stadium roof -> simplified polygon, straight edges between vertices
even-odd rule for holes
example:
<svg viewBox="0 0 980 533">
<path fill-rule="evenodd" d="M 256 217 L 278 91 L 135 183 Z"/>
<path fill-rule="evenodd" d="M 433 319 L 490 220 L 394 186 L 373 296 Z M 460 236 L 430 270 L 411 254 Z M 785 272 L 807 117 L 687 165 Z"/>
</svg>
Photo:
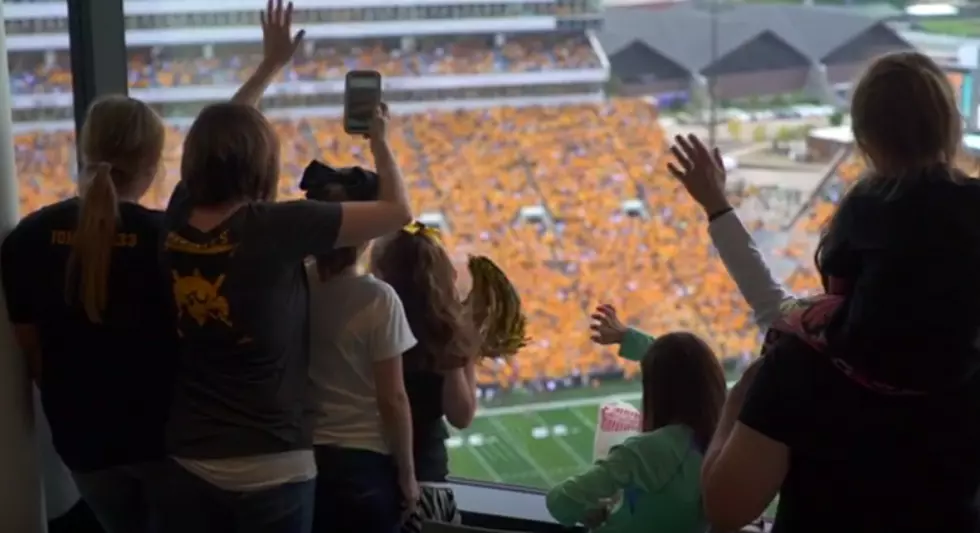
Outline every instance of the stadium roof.
<svg viewBox="0 0 980 533">
<path fill-rule="evenodd" d="M 814 62 L 821 62 L 829 55 L 871 29 L 884 24 L 881 18 L 859 14 L 840 7 L 829 6 L 722 4 L 718 11 L 718 60 L 766 32 L 771 34 Z M 636 8 L 610 8 L 605 11 L 605 22 L 599 38 L 608 55 L 612 55 L 639 41 L 692 73 L 700 72 L 710 66 L 713 54 L 709 37 L 711 29 L 711 13 L 689 3 L 665 9 L 655 10 Z"/>
</svg>

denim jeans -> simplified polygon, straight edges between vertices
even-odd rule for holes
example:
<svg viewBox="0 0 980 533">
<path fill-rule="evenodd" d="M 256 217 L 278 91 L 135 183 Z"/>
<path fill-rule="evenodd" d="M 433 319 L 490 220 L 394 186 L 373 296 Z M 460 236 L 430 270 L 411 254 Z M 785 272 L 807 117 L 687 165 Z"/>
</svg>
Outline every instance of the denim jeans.
<svg viewBox="0 0 980 533">
<path fill-rule="evenodd" d="M 162 479 L 161 501 L 159 505 L 161 513 L 162 533 L 310 533 L 313 517 L 314 480 L 292 483 L 255 491 L 230 491 L 222 489 L 190 472 L 173 460 L 168 460 Z"/>
<path fill-rule="evenodd" d="M 80 494 L 107 533 L 157 533 L 156 523 L 158 515 L 155 505 L 158 499 L 154 493 L 157 479 L 164 467 L 163 462 L 154 462 L 120 466 L 89 472 L 73 472 L 72 476 Z"/>
<path fill-rule="evenodd" d="M 396 533 L 400 530 L 402 497 L 398 481 L 396 466 L 391 456 L 372 451 L 332 446 L 315 446 L 315 453 L 318 471 L 315 501 L 314 533 Z"/>
</svg>

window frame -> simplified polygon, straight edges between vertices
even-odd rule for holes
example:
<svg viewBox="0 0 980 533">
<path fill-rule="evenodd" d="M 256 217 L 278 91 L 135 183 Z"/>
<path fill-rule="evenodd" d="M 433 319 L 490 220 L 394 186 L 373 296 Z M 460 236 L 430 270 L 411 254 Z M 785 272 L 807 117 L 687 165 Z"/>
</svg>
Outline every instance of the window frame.
<svg viewBox="0 0 980 533">
<path fill-rule="evenodd" d="M 67 10 L 73 101 L 73 110 L 76 144 L 89 107 L 97 98 L 111 94 L 128 95 L 127 51 L 125 39 L 125 24 L 123 0 L 67 0 Z"/>
</svg>

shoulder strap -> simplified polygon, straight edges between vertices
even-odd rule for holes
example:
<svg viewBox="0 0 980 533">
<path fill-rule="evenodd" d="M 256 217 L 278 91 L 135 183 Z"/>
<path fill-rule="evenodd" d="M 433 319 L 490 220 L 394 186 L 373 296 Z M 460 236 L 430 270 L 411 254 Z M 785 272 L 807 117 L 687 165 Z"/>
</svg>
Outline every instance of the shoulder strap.
<svg viewBox="0 0 980 533">
<path fill-rule="evenodd" d="M 761 354 L 765 355 L 783 335 L 793 335 L 808 345 L 816 352 L 827 357 L 830 363 L 852 381 L 879 394 L 908 396 L 925 395 L 923 391 L 905 389 L 872 379 L 858 371 L 848 362 L 829 353 L 827 344 L 826 329 L 837 310 L 844 304 L 844 296 L 826 294 L 813 297 L 797 299 L 786 304 L 780 316 L 774 323 L 766 335 Z"/>
</svg>

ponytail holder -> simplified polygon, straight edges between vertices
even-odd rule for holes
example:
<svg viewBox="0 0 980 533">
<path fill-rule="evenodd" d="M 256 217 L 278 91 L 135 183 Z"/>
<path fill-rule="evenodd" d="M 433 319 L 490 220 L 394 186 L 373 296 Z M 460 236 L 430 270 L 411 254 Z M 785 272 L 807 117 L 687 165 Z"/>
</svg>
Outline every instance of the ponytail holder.
<svg viewBox="0 0 980 533">
<path fill-rule="evenodd" d="M 438 229 L 430 227 L 416 220 L 402 228 L 402 231 L 411 235 L 420 235 L 438 244 L 441 242 L 441 235 Z"/>
<path fill-rule="evenodd" d="M 112 169 L 111 163 L 103 161 L 91 163 L 88 165 L 93 171 L 98 172 L 110 173 Z"/>
</svg>

